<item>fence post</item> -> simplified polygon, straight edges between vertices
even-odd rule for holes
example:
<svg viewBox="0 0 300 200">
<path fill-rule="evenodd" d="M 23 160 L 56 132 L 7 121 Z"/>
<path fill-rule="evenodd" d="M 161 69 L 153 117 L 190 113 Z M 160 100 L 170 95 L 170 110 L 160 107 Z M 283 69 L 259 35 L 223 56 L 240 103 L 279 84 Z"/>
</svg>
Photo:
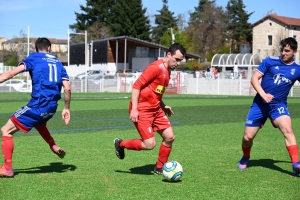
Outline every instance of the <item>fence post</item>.
<svg viewBox="0 0 300 200">
<path fill-rule="evenodd" d="M 218 96 L 220 93 L 220 85 L 219 76 L 217 76 L 218 80 Z"/>
<path fill-rule="evenodd" d="M 196 77 L 196 92 L 197 90 L 196 94 L 199 94 L 199 78 Z"/>
<path fill-rule="evenodd" d="M 239 76 L 240 88 L 239 89 L 240 93 L 239 91 L 240 95 L 242 95 L 242 78 L 243 77 Z"/>
</svg>

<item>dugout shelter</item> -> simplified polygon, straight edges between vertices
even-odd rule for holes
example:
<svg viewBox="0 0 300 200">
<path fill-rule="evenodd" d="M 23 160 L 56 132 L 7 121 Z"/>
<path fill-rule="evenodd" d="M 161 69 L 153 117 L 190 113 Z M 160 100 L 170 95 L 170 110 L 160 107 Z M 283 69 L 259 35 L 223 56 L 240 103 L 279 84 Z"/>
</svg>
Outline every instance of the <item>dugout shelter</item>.
<svg viewBox="0 0 300 200">
<path fill-rule="evenodd" d="M 237 72 L 241 69 L 243 69 L 247 68 L 247 77 L 251 77 L 253 73 L 253 72 L 260 64 L 262 60 L 259 54 L 241 53 L 239 54 L 215 54 L 212 59 L 211 64 L 211 66 L 217 66 L 217 67 L 222 69 L 222 72 L 225 72 L 229 70 L 234 70 L 232 71 Z"/>
</svg>

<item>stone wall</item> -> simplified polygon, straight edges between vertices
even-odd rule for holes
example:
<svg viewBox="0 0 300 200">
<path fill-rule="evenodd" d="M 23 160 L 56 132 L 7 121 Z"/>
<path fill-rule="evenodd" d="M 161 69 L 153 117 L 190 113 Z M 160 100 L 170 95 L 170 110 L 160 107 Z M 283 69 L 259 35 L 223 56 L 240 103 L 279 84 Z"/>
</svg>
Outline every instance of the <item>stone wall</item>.
<svg viewBox="0 0 300 200">
<path fill-rule="evenodd" d="M 267 56 L 280 55 L 280 50 L 279 52 L 280 47 L 279 43 L 283 38 L 296 36 L 296 40 L 298 40 L 298 51 L 296 55 L 296 62 L 300 63 L 300 51 L 299 53 L 300 47 L 300 27 L 287 27 L 286 25 L 271 18 L 268 18 L 260 23 L 253 27 L 253 44 L 252 53 L 258 53 L 262 59 L 266 58 Z M 272 36 L 272 45 L 268 45 L 268 36 Z"/>
</svg>

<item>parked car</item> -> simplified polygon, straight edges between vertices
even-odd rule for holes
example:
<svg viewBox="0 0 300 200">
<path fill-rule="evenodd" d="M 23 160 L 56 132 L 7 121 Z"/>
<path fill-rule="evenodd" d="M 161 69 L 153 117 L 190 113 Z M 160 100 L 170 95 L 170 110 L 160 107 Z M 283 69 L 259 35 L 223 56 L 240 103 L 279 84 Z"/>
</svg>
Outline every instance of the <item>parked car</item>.
<svg viewBox="0 0 300 200">
<path fill-rule="evenodd" d="M 124 84 L 130 85 L 134 85 L 132 84 L 136 81 L 137 77 L 135 74 L 127 74 L 129 75 L 121 76 L 120 80 L 122 85 L 126 85 Z"/>
<path fill-rule="evenodd" d="M 23 85 L 19 90 L 19 92 L 32 92 L 32 85 L 27 83 Z"/>
<path fill-rule="evenodd" d="M 125 69 L 119 69 L 121 70 L 117 70 L 116 73 L 123 73 L 124 74 L 129 73 L 133 73 L 131 69 L 127 69 L 123 70 Z"/>
<path fill-rule="evenodd" d="M 101 70 L 88 70 L 87 73 L 88 79 L 90 79 L 94 78 L 99 75 L 103 73 L 102 72 Z M 75 76 L 75 79 L 85 79 L 86 74 L 85 72 L 80 74 L 79 74 Z"/>
<path fill-rule="evenodd" d="M 20 89 L 21 88 L 28 83 L 26 82 L 28 81 L 21 79 L 12 79 L 8 80 L 4 82 L 1 84 L 0 85 L 3 86 L 7 86 L 12 87 L 15 91 L 19 91 Z"/>
<path fill-rule="evenodd" d="M 99 75 L 97 76 L 93 79 L 92 80 L 95 84 L 99 85 L 101 80 L 102 82 L 103 80 L 102 84 L 103 82 L 104 86 L 112 86 L 117 85 L 117 78 L 114 76 L 110 75 L 106 75 L 102 76 L 103 75 Z"/>
</svg>

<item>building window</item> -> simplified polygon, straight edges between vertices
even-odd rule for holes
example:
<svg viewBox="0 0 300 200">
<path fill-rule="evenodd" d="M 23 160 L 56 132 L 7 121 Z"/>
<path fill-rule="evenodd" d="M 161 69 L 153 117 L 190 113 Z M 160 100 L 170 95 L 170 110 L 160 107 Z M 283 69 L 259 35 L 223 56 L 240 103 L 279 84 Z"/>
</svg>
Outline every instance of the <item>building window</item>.
<svg viewBox="0 0 300 200">
<path fill-rule="evenodd" d="M 268 45 L 271 46 L 272 46 L 272 35 L 269 35 L 268 38 Z"/>
</svg>

